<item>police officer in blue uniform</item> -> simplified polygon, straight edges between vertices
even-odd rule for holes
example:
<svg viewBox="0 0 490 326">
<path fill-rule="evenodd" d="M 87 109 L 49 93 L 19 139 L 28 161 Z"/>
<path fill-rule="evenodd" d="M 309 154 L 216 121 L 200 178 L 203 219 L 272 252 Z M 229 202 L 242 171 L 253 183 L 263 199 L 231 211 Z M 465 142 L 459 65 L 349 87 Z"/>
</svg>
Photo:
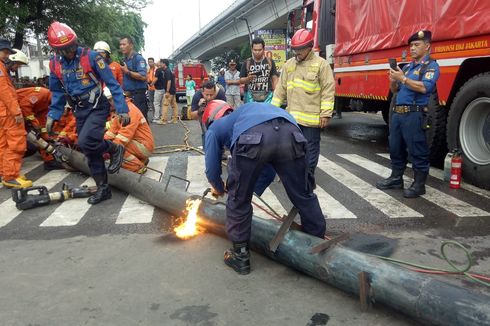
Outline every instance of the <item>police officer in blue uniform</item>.
<svg viewBox="0 0 490 326">
<path fill-rule="evenodd" d="M 225 147 L 231 150 L 232 157 L 228 164 L 228 177 L 226 186 L 228 194 L 226 210 L 226 230 L 228 237 L 233 243 L 233 247 L 225 252 L 224 262 L 240 274 L 250 273 L 249 248 L 253 210 L 251 204 L 252 196 L 256 182 L 266 164 L 271 164 L 279 176 L 293 205 L 299 210 L 303 231 L 317 237 L 324 238 L 326 226 L 325 219 L 316 196 L 307 182 L 308 163 L 306 153 L 307 142 L 294 118 L 284 110 L 267 103 L 246 103 L 232 112 L 230 106 L 216 110 L 211 101 L 206 108 L 202 119 L 207 128 L 205 139 L 206 148 L 205 155 L 206 175 L 212 187 L 212 195 L 217 196 L 224 195 L 225 187 L 221 177 L 221 155 Z"/>
<path fill-rule="evenodd" d="M 128 106 L 125 101 L 122 90 L 102 57 L 96 52 L 78 46 L 77 37 L 74 31 L 67 25 L 57 22 L 53 22 L 48 29 L 48 42 L 55 52 L 55 56 L 51 59 L 50 68 L 49 87 L 52 93 L 52 99 L 48 114 L 46 126 L 48 133 L 52 134 L 54 122 L 60 119 L 67 101 L 73 108 L 76 119 L 78 138 L 78 145 L 87 158 L 91 174 L 97 185 L 97 192 L 87 199 L 90 204 L 96 204 L 111 197 L 111 191 L 108 185 L 107 172 L 114 173 L 118 171 L 123 161 L 124 147 L 109 141 L 104 140 L 105 124 L 110 113 L 110 105 L 102 91 L 101 82 L 105 83 L 113 95 L 117 114 L 123 126 L 129 124 Z M 103 156 L 107 151 L 112 156 L 107 170 L 105 166 Z"/>
<path fill-rule="evenodd" d="M 148 106 L 146 94 L 148 88 L 147 79 L 147 67 L 146 60 L 139 54 L 134 51 L 134 46 L 132 38 L 128 36 L 125 36 L 120 39 L 120 48 L 121 52 L 124 56 L 124 60 L 121 64 L 121 69 L 123 73 L 123 89 L 126 95 L 131 98 L 136 106 L 140 109 L 140 110 L 148 122 Z"/>
<path fill-rule="evenodd" d="M 430 167 L 429 154 L 430 154 L 425 132 L 430 126 L 430 119 L 428 106 L 430 97 L 436 88 L 436 83 L 439 77 L 439 65 L 430 57 L 431 31 L 424 30 L 413 34 L 408 41 L 413 61 L 401 70 L 398 66 L 396 70 L 390 69 L 389 73 L 390 83 L 390 88 L 393 94 L 397 93 L 396 104 L 393 109 L 390 125 L 389 141 L 392 172 L 390 177 L 377 183 L 377 189 L 403 189 L 403 175 L 406 167 L 408 154 L 412 157 L 414 176 L 414 181 L 409 188 L 404 190 L 404 198 L 415 198 L 425 194 L 425 184 Z"/>
</svg>

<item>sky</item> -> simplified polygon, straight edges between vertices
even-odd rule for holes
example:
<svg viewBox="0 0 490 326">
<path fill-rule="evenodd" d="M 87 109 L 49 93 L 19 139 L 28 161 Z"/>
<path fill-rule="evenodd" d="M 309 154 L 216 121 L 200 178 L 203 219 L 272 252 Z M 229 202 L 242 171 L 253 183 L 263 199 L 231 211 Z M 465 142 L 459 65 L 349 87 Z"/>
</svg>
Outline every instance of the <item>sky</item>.
<svg viewBox="0 0 490 326">
<path fill-rule="evenodd" d="M 235 0 L 153 0 L 153 3 L 148 5 L 142 12 L 142 18 L 148 25 L 145 30 L 145 49 L 141 52 L 145 58 L 152 57 L 156 59 L 162 58 L 166 58 L 176 49 L 185 42 L 193 35 L 199 31 L 199 15 L 202 28 L 203 27 L 231 5 Z M 172 46 L 172 21 L 173 23 L 173 49 Z"/>
</svg>

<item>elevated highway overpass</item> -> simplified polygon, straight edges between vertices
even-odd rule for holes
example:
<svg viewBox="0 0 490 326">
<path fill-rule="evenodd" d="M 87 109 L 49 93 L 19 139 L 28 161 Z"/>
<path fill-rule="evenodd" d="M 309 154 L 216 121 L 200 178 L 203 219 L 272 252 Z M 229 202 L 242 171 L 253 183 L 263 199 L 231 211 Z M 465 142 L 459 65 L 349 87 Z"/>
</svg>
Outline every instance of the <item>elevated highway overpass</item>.
<svg viewBox="0 0 490 326">
<path fill-rule="evenodd" d="M 171 54 L 170 58 L 178 61 L 190 59 L 198 59 L 207 61 L 222 53 L 227 49 L 234 48 L 246 42 L 249 38 L 249 32 L 253 32 L 260 29 L 285 29 L 287 25 L 288 12 L 302 5 L 303 1 L 299 0 L 238 0 L 205 26 Z"/>
</svg>

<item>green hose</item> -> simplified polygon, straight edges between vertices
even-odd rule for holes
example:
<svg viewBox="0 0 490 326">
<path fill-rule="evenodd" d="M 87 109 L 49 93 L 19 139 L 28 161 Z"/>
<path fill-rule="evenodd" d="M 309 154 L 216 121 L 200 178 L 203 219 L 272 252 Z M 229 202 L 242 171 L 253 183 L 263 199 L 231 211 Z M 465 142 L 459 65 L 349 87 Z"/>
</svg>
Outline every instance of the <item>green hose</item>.
<svg viewBox="0 0 490 326">
<path fill-rule="evenodd" d="M 466 249 L 460 242 L 449 240 L 451 241 L 443 241 L 440 248 L 441 254 L 446 261 L 452 269 L 444 269 L 421 265 L 405 261 L 392 258 L 375 255 L 371 255 L 371 256 L 379 258 L 383 260 L 388 261 L 402 265 L 405 265 L 427 270 L 443 272 L 454 274 L 461 274 L 480 284 L 485 286 L 490 287 L 490 283 L 479 279 L 473 276 L 469 272 L 470 268 L 472 267 L 473 261 L 471 254 L 468 249 Z M 462 250 L 466 254 L 467 262 L 463 268 L 455 266 L 448 258 L 445 250 L 446 246 L 450 244 Z"/>
</svg>

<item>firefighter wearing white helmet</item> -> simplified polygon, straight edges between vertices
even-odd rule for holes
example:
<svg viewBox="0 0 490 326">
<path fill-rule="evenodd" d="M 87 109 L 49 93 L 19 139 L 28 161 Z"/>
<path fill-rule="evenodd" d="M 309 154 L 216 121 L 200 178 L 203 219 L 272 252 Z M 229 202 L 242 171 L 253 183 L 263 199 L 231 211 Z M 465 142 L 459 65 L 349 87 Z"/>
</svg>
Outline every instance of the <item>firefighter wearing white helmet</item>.
<svg viewBox="0 0 490 326">
<path fill-rule="evenodd" d="M 111 52 L 109 44 L 104 41 L 97 41 L 94 46 L 94 50 L 100 53 L 100 52 L 104 51 L 110 54 L 111 54 Z"/>
<path fill-rule="evenodd" d="M 99 41 L 94 44 L 94 50 L 98 52 L 104 59 L 104 60 L 107 64 L 111 70 L 115 78 L 119 83 L 122 87 L 123 77 L 123 73 L 121 67 L 119 63 L 112 60 L 111 57 L 111 51 L 110 47 L 108 43 L 104 41 Z"/>
<path fill-rule="evenodd" d="M 29 60 L 26 54 L 19 50 L 15 49 L 13 50 L 17 51 L 15 53 L 10 55 L 9 58 L 9 60 L 15 63 L 19 63 L 21 64 L 28 65 L 29 64 Z"/>
</svg>

